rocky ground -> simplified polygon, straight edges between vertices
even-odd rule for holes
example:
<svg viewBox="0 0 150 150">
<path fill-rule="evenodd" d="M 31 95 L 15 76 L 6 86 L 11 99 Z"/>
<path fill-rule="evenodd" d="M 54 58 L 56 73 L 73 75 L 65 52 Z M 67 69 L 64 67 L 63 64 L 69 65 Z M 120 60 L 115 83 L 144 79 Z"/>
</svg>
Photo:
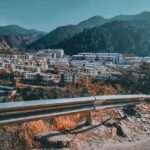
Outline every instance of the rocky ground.
<svg viewBox="0 0 150 150">
<path fill-rule="evenodd" d="M 51 124 L 49 118 L 47 121 L 42 120 L 19 124 L 10 126 L 6 126 L 0 129 L 0 150 L 14 150 L 43 149 L 51 149 L 74 150 L 98 150 L 96 149 L 105 150 L 150 150 L 150 105 L 138 105 L 140 106 L 121 108 L 116 108 L 92 112 L 93 116 L 93 125 L 89 126 L 85 125 L 85 114 L 68 116 L 55 118 L 55 120 L 51 120 Z"/>
<path fill-rule="evenodd" d="M 145 105 L 140 106 L 124 108 L 104 110 L 102 111 L 93 112 L 93 125 L 91 126 L 85 126 L 84 122 L 82 125 L 82 123 L 74 129 L 69 131 L 60 132 L 56 131 L 51 131 L 40 133 L 35 136 L 35 140 L 39 142 L 40 144 L 40 148 L 54 149 L 81 150 L 95 150 L 99 149 L 104 150 L 150 150 L 150 107 Z"/>
</svg>

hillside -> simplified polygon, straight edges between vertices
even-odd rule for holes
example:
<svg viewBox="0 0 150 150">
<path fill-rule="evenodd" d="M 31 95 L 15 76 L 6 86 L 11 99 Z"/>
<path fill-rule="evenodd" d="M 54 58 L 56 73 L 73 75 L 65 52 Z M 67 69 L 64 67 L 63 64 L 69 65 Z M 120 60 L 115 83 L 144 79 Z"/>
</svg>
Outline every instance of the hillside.
<svg viewBox="0 0 150 150">
<path fill-rule="evenodd" d="M 10 25 L 6 26 L 0 26 L 0 49 L 16 48 L 23 47 L 24 47 L 29 44 L 37 40 L 42 37 L 42 36 L 46 34 L 45 32 L 39 31 L 32 29 L 31 30 L 23 28 L 19 26 L 15 25 Z"/>
<path fill-rule="evenodd" d="M 79 23 L 80 24 L 75 25 L 71 25 L 60 27 L 57 28 L 38 40 L 27 46 L 28 49 L 33 49 L 37 50 L 45 48 L 48 48 L 55 44 L 57 44 L 74 36 L 79 33 L 83 31 L 84 29 L 97 27 L 113 21 L 144 21 L 142 22 L 149 21 L 150 23 L 150 12 L 142 12 L 142 13 L 135 15 L 119 15 L 114 17 L 110 19 L 107 19 L 103 17 L 99 16 L 95 16 L 88 19 Z"/>
<path fill-rule="evenodd" d="M 84 30 L 83 32 L 78 34 L 73 37 L 58 44 L 52 46 L 52 48 L 63 48 L 67 54 L 71 54 L 70 55 L 79 53 L 80 52 L 115 52 L 126 53 L 130 53 L 138 55 L 150 55 L 150 27 L 149 29 L 150 24 L 149 22 L 137 21 L 116 21 L 108 23 L 107 23 L 102 26 L 97 27 L 90 29 Z"/>
<path fill-rule="evenodd" d="M 23 48 L 27 45 L 35 41 L 41 37 L 43 35 L 36 35 L 32 34 L 34 35 L 24 35 L 8 36 L 9 35 L 5 36 L 1 36 L 0 34 L 0 49 L 4 49 L 15 48 Z"/>
<path fill-rule="evenodd" d="M 76 34 L 80 33 L 81 32 L 85 29 L 87 28 L 91 28 L 102 25 L 107 22 L 107 19 L 104 18 L 100 16 L 95 16 L 93 17 L 92 17 L 76 25 L 70 25 L 59 27 L 49 33 L 40 39 L 33 43 L 27 46 L 28 49 L 36 49 L 34 50 L 42 49 L 48 47 L 49 47 L 54 44 L 56 44 L 66 39 L 68 39 L 75 35 Z"/>
</svg>

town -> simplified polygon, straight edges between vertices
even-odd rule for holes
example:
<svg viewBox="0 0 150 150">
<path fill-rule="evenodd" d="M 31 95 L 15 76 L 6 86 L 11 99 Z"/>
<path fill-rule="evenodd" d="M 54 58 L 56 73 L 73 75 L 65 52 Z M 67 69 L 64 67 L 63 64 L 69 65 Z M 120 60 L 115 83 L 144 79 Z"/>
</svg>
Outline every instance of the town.
<svg viewBox="0 0 150 150">
<path fill-rule="evenodd" d="M 80 53 L 76 55 L 70 56 L 65 55 L 63 49 L 44 49 L 46 50 L 41 50 L 36 53 L 14 54 L 0 54 L 0 71 L 4 71 L 13 73 L 23 81 L 29 83 L 33 83 L 30 81 L 36 81 L 37 79 L 41 80 L 46 83 L 49 81 L 54 84 L 63 83 L 61 82 L 68 83 L 74 83 L 79 81 L 86 76 L 92 77 L 93 78 L 100 79 L 104 80 L 109 78 L 114 79 L 119 75 L 119 71 L 118 73 L 115 68 L 127 68 L 132 66 L 133 67 L 138 65 L 142 62 L 150 62 L 150 57 L 145 57 L 127 56 L 117 53 Z"/>
<path fill-rule="evenodd" d="M 133 68 L 138 66 L 144 62 L 149 63 L 150 61 L 150 57 L 139 57 L 132 55 L 126 55 L 118 53 L 78 53 L 80 54 L 70 56 L 65 54 L 63 49 L 43 49 L 33 53 L 26 52 L 24 53 L 19 52 L 14 54 L 4 53 L 0 53 L 0 76 L 1 74 L 0 93 L 1 97 L 0 101 L 9 96 L 13 96 L 13 94 L 16 94 L 16 88 L 25 87 L 43 88 L 52 87 L 63 87 L 66 85 L 79 83 L 85 79 L 91 80 L 96 80 L 104 82 L 107 81 L 112 81 L 116 82 L 119 77 L 123 75 L 119 69 L 127 69 Z M 8 81 L 11 79 L 13 82 Z"/>
</svg>

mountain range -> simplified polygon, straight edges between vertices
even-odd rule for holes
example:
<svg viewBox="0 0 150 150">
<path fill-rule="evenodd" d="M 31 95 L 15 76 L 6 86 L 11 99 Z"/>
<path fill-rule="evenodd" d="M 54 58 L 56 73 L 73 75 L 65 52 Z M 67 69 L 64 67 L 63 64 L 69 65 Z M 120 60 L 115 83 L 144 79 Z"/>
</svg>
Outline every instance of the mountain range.
<svg viewBox="0 0 150 150">
<path fill-rule="evenodd" d="M 102 52 L 106 51 L 128 53 L 133 53 L 139 55 L 150 55 L 150 37 L 149 39 L 150 31 L 150 12 L 143 12 L 136 15 L 119 15 L 109 19 L 99 16 L 95 16 L 83 21 L 76 25 L 72 25 L 62 26 L 55 29 L 47 34 L 43 32 L 34 30 L 27 30 L 17 26 L 12 27 L 17 29 L 12 29 L 11 30 L 12 26 L 7 26 L 6 25 L 5 30 L 0 28 L 0 47 L 7 45 L 9 47 L 24 47 L 29 50 L 38 50 L 46 48 L 63 48 L 67 54 L 75 54 L 79 52 Z"/>
<path fill-rule="evenodd" d="M 142 55 L 148 55 L 150 50 L 149 49 L 149 41 L 145 38 L 149 38 L 148 34 L 150 29 L 149 27 L 150 17 L 150 12 L 142 12 L 142 13 L 135 15 L 119 15 L 114 17 L 110 19 L 106 19 L 103 17 L 99 16 L 95 16 L 84 21 L 76 25 L 71 25 L 60 27 L 57 28 L 41 38 L 27 46 L 28 49 L 32 49 L 37 50 L 45 48 L 63 48 L 67 54 L 77 54 L 78 52 L 93 51 L 97 52 L 104 51 L 109 51 L 127 53 L 132 53 Z M 144 32 L 141 31 L 144 30 Z"/>
<path fill-rule="evenodd" d="M 44 47 L 49 47 L 54 44 L 56 44 L 66 39 L 68 39 L 81 32 L 85 29 L 87 28 L 91 28 L 102 25 L 107 22 L 105 18 L 99 16 L 95 16 L 93 17 L 88 19 L 76 25 L 70 25 L 59 27 L 49 33 L 45 36 L 36 41 L 27 47 L 27 48 L 36 50 L 46 48 Z"/>
</svg>

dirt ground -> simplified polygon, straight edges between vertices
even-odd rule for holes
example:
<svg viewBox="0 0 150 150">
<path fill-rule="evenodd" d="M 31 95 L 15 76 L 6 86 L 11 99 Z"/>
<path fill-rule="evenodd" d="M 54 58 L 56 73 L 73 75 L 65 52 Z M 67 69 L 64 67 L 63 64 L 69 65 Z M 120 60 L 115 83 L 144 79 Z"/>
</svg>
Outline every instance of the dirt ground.
<svg viewBox="0 0 150 150">
<path fill-rule="evenodd" d="M 134 142 L 129 142 L 131 143 L 127 142 L 121 143 L 110 142 L 109 144 L 107 143 L 103 144 L 101 148 L 100 149 L 105 150 L 150 150 L 150 137 L 146 137 L 145 139 Z M 99 149 L 97 146 L 96 150 L 97 149 Z"/>
<path fill-rule="evenodd" d="M 149 106 L 143 106 L 138 106 L 135 108 L 129 108 L 124 110 L 122 109 L 112 109 L 101 111 L 93 112 L 93 119 L 94 121 L 92 126 L 87 126 L 83 123 L 76 128 L 72 130 L 65 132 L 53 132 L 49 132 L 42 135 L 40 139 L 44 139 L 45 140 L 47 139 L 47 146 L 45 145 L 45 141 L 41 146 L 41 148 L 47 148 L 52 149 L 54 148 L 50 145 L 57 144 L 53 147 L 56 149 L 71 150 L 150 150 L 150 117 Z M 64 146 L 57 147 L 59 145 L 66 145 L 63 147 Z M 48 137 L 44 138 L 45 134 Z"/>
</svg>

